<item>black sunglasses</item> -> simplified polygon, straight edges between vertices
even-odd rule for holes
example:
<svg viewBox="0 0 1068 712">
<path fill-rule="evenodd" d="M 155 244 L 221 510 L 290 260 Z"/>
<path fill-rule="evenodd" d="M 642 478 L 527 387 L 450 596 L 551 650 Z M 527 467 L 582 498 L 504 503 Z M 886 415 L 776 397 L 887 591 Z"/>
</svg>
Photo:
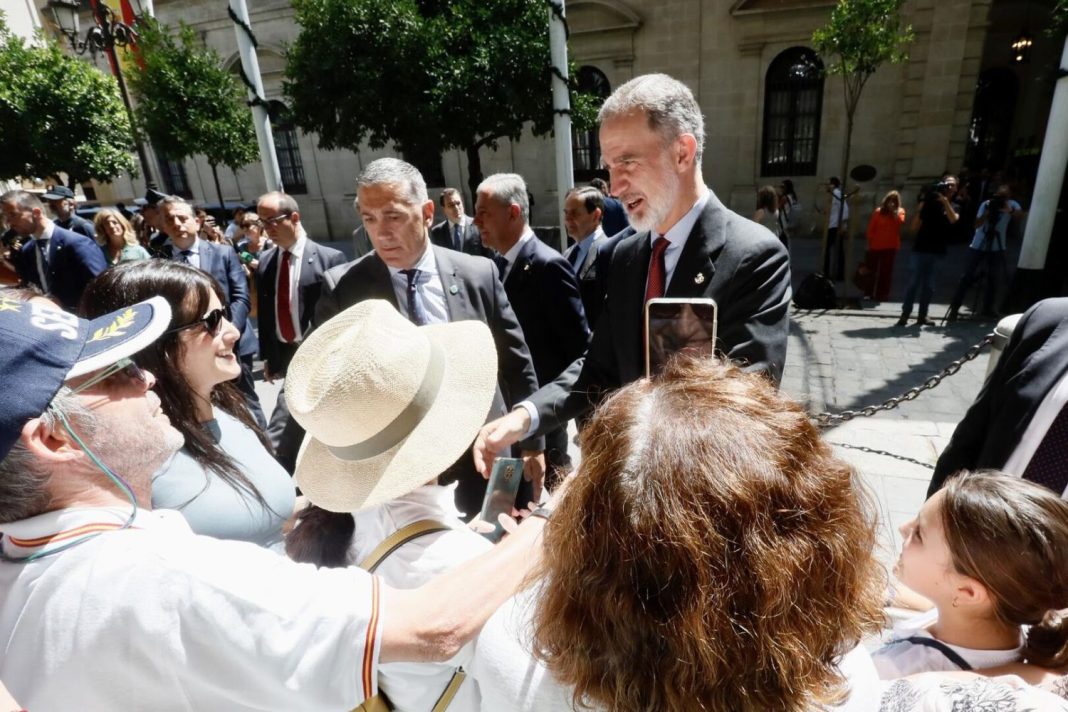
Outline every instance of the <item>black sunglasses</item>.
<svg viewBox="0 0 1068 712">
<path fill-rule="evenodd" d="M 169 329 L 165 334 L 171 334 L 202 325 L 208 333 L 213 336 L 217 336 L 221 328 L 223 320 L 232 321 L 231 314 L 231 310 L 229 304 L 211 311 L 202 318 L 186 324 Z"/>
</svg>

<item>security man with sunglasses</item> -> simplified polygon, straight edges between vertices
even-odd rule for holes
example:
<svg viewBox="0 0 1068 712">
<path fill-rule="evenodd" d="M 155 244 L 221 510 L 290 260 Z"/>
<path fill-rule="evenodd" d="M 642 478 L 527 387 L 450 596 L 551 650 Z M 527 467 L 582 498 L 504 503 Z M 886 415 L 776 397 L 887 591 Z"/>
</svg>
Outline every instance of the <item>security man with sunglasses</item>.
<svg viewBox="0 0 1068 712">
<path fill-rule="evenodd" d="M 192 206 L 182 198 L 169 196 L 159 202 L 161 227 L 169 239 L 162 252 L 170 259 L 188 264 L 212 275 L 221 286 L 233 317 L 231 321 L 241 333 L 237 351 L 241 364 L 241 375 L 237 382 L 259 427 L 266 429 L 267 423 L 254 385 L 253 360 L 259 349 L 259 344 L 251 322 L 248 318 L 251 306 L 248 283 L 237 254 L 231 247 L 199 239 L 197 223 Z"/>
</svg>

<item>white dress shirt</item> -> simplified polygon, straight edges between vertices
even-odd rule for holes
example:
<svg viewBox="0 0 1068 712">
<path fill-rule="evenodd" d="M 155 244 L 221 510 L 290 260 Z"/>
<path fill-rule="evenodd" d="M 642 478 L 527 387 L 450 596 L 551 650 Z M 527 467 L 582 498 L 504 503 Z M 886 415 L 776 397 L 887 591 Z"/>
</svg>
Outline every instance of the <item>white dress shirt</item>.
<svg viewBox="0 0 1068 712">
<path fill-rule="evenodd" d="M 528 225 L 524 232 L 513 246 L 505 253 L 502 256 L 507 263 L 502 272 L 500 281 L 504 282 L 509 274 L 513 265 L 524 245 L 530 240 L 537 238 Z"/>
<path fill-rule="evenodd" d="M 432 250 L 429 246 L 414 268 L 419 270 L 417 296 L 421 298 L 429 323 L 446 323 L 450 321 L 445 299 L 443 286 Z M 392 284 L 400 312 L 407 318 L 411 319 L 407 306 L 407 298 L 408 278 L 400 269 L 387 265 L 392 279 Z"/>
</svg>

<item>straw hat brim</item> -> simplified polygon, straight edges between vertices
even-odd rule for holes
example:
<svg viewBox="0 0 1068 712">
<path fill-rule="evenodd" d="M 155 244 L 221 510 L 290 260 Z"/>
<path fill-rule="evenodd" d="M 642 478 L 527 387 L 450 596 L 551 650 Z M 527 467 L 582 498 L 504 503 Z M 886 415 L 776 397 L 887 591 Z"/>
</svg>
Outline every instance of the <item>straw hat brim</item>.
<svg viewBox="0 0 1068 712">
<path fill-rule="evenodd" d="M 445 364 L 440 390 L 423 418 L 407 437 L 394 447 L 372 458 L 361 460 L 348 460 L 337 457 L 327 445 L 309 435 L 303 443 L 295 471 L 296 482 L 311 502 L 324 509 L 335 512 L 352 512 L 377 505 L 408 493 L 431 480 L 451 466 L 470 446 L 489 413 L 497 383 L 497 357 L 495 345 L 489 328 L 479 320 L 420 326 L 421 331 L 443 351 Z"/>
</svg>

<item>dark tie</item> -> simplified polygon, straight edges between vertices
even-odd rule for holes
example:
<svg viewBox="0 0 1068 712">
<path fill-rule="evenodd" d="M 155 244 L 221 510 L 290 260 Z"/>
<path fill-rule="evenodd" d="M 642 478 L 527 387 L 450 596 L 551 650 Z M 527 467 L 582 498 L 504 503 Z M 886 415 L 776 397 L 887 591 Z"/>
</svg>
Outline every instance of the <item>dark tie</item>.
<svg viewBox="0 0 1068 712">
<path fill-rule="evenodd" d="M 192 251 L 187 249 L 188 250 L 182 250 L 179 254 L 179 261 L 186 264 L 191 264 Z"/>
<path fill-rule="evenodd" d="M 665 291 L 666 281 L 665 253 L 670 244 L 668 240 L 661 236 L 653 242 L 648 274 L 647 287 L 645 297 L 645 303 L 651 299 L 663 297 Z"/>
<path fill-rule="evenodd" d="M 457 251 L 462 251 L 462 230 L 461 226 L 458 222 L 454 227 L 454 233 L 453 237 L 454 249 Z"/>
<path fill-rule="evenodd" d="M 419 326 L 428 324 L 429 320 L 423 306 L 418 290 L 418 280 L 421 273 L 419 269 L 408 269 L 399 271 L 407 277 L 407 308 L 410 321 Z"/>
<path fill-rule="evenodd" d="M 40 252 L 43 267 L 47 270 L 49 265 L 49 253 L 50 239 L 39 239 L 36 241 Z"/>
<path fill-rule="evenodd" d="M 495 254 L 492 258 L 495 264 L 497 265 L 500 279 L 503 282 L 505 278 L 505 273 L 508 267 L 509 263 L 507 259 L 503 255 Z"/>
<path fill-rule="evenodd" d="M 286 343 L 295 342 L 296 334 L 291 312 L 290 281 L 290 252 L 283 249 L 279 268 L 276 310 L 279 332 Z"/>
<path fill-rule="evenodd" d="M 569 257 L 569 261 L 574 272 L 578 273 L 580 266 L 580 258 L 581 250 L 580 243 L 575 245 L 575 246 Z"/>
<path fill-rule="evenodd" d="M 1068 404 L 1065 405 L 1050 425 L 1044 437 L 1034 453 L 1023 474 L 1023 478 L 1050 488 L 1059 495 L 1063 494 L 1068 483 Z"/>
</svg>

